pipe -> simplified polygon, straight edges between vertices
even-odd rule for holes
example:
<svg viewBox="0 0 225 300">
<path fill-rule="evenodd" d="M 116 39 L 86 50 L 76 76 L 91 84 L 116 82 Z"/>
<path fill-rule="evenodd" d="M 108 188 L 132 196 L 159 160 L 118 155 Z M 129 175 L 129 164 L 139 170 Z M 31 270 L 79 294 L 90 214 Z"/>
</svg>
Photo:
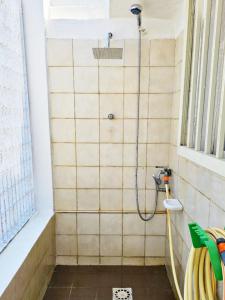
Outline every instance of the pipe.
<svg viewBox="0 0 225 300">
<path fill-rule="evenodd" d="M 172 274 L 173 274 L 174 282 L 178 296 L 180 300 L 184 300 L 183 299 L 179 286 L 176 271 L 175 266 L 174 253 L 172 237 L 171 222 L 171 217 L 170 212 L 167 208 L 167 224 L 168 228 L 169 246 L 171 262 Z M 168 199 L 170 198 L 169 191 L 169 185 L 167 184 L 165 184 L 166 194 L 166 198 Z"/>
</svg>

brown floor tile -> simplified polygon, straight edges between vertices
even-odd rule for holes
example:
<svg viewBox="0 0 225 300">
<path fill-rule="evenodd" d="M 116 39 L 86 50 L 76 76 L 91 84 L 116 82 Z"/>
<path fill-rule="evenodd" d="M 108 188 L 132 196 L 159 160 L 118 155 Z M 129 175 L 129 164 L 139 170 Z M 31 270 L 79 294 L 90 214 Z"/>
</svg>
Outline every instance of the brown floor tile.
<svg viewBox="0 0 225 300">
<path fill-rule="evenodd" d="M 134 300 L 160 300 L 162 299 L 171 300 L 175 299 L 167 277 L 166 269 L 162 266 L 148 267 L 122 266 L 68 266 L 57 266 L 50 283 L 50 287 L 47 291 L 44 300 L 111 300 L 112 298 L 112 288 L 114 287 L 118 288 L 123 287 L 132 288 Z M 68 291 L 72 292 L 68 299 Z"/>
<path fill-rule="evenodd" d="M 69 297 L 71 288 L 48 288 L 45 295 L 43 300 L 69 300 Z"/>
</svg>

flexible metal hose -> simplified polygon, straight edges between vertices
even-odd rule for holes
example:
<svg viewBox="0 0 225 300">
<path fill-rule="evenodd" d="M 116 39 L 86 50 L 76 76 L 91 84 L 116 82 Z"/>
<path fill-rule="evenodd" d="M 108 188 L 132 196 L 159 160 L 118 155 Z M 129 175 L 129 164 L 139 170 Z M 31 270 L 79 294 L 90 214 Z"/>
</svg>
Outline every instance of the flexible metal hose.
<svg viewBox="0 0 225 300">
<path fill-rule="evenodd" d="M 136 202 L 137 210 L 139 216 L 143 221 L 147 221 L 151 220 L 154 216 L 156 212 L 158 199 L 158 192 L 159 192 L 157 184 L 156 185 L 155 202 L 153 212 L 147 217 L 143 216 L 140 209 L 139 200 L 139 193 L 138 180 L 139 160 L 139 133 L 140 127 L 139 129 L 140 113 L 140 104 L 141 84 L 141 33 L 142 31 L 140 27 L 139 28 L 138 51 L 138 86 L 137 105 L 137 120 L 136 139 L 136 159 L 135 178 Z"/>
</svg>

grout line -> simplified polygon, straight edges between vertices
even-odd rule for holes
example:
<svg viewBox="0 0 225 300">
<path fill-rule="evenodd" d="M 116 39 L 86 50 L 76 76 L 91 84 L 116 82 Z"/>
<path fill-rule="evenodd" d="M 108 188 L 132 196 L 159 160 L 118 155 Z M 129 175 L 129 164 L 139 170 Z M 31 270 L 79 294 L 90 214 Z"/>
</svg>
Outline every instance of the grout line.
<svg viewBox="0 0 225 300">
<path fill-rule="evenodd" d="M 77 171 L 77 151 L 76 134 L 76 105 L 75 82 L 75 76 L 74 71 L 75 73 L 74 60 L 75 60 L 74 53 L 74 40 L 72 40 L 72 47 L 73 65 L 73 81 L 74 95 L 73 93 L 74 101 L 74 117 L 75 135 L 74 137 L 75 141 L 75 158 L 76 176 L 76 185 L 75 189 L 76 197 L 76 211 L 78 211 L 78 200 L 77 183 L 77 176 L 78 178 Z M 78 216 L 77 212 L 75 213 L 76 219 L 76 262 L 78 265 Z"/>
<path fill-rule="evenodd" d="M 123 107 L 122 105 L 123 109 L 122 116 L 123 114 L 122 132 L 122 140 L 123 144 L 122 149 L 122 196 L 121 194 L 122 200 L 122 212 L 121 216 L 122 220 L 122 224 L 121 233 L 122 233 L 121 240 L 122 245 L 121 246 L 121 264 L 122 264 L 124 253 L 124 234 L 123 230 L 124 226 L 124 153 L 125 155 L 124 150 L 125 150 L 124 145 L 124 138 L 125 120 L 125 80 L 125 69 L 124 67 L 125 59 L 124 59 L 126 51 L 126 44 L 124 39 L 123 42 L 123 46 L 124 50 L 123 57 Z"/>
<path fill-rule="evenodd" d="M 101 154 L 100 147 L 100 136 L 101 132 L 100 125 L 101 127 L 100 114 L 100 64 L 98 59 L 98 127 L 98 135 L 99 153 L 99 161 L 98 159 L 99 164 L 98 169 L 99 167 L 98 177 L 99 175 L 99 183 L 98 181 L 99 187 L 98 199 L 99 205 L 98 211 L 99 219 L 99 259 L 98 261 L 100 266 L 101 262 L 101 221 L 100 204 L 100 194 L 101 190 L 100 187 L 100 183 L 101 175 L 100 177 L 101 171 L 101 167 L 100 158 L 101 160 L 100 152 Z M 98 46 L 99 48 L 100 46 L 100 40 L 97 40 Z"/>
</svg>

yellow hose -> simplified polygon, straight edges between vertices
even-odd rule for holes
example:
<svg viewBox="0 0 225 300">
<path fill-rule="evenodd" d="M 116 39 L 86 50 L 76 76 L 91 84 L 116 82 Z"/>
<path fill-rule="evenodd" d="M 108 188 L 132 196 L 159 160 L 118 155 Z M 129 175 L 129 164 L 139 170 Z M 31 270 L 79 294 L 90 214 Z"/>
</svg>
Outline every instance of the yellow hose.
<svg viewBox="0 0 225 300">
<path fill-rule="evenodd" d="M 171 215 L 169 210 L 167 208 L 167 222 L 168 230 L 169 246 L 171 262 L 171 266 L 174 282 L 179 300 L 217 300 L 217 284 L 213 270 L 211 264 L 209 254 L 206 248 L 195 249 L 192 246 L 189 256 L 185 275 L 184 290 L 184 298 L 182 295 L 178 282 L 175 265 L 174 253 L 172 236 L 171 223 Z M 210 228 L 206 230 L 206 231 L 213 240 L 216 241 L 216 239 L 221 237 L 225 238 L 225 230 L 218 228 Z M 225 279 L 225 267 L 221 260 L 221 264 L 223 273 L 223 278 Z M 223 300 L 225 300 L 225 281 L 223 279 Z M 169 188 L 167 183 L 166 186 L 166 196 L 169 200 Z"/>
</svg>

